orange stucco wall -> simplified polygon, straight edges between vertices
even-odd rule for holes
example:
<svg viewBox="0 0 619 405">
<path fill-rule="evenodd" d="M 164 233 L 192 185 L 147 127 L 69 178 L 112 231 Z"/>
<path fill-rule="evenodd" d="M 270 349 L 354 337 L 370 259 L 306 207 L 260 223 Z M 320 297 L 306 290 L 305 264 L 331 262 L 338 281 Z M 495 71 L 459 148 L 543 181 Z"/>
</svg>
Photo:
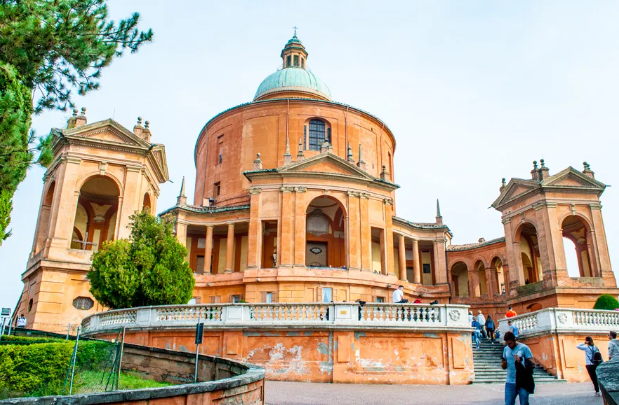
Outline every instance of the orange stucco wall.
<svg viewBox="0 0 619 405">
<path fill-rule="evenodd" d="M 340 383 L 466 384 L 473 379 L 473 363 L 470 333 L 419 332 L 299 329 L 291 328 L 280 330 L 274 328 L 267 330 L 245 330 L 239 331 L 210 329 L 205 331 L 203 344 L 200 348 L 201 353 L 238 360 L 258 365 L 266 369 L 267 379 L 289 381 L 326 382 Z M 194 331 L 135 331 L 127 330 L 126 342 L 180 351 L 195 351 Z"/>
</svg>

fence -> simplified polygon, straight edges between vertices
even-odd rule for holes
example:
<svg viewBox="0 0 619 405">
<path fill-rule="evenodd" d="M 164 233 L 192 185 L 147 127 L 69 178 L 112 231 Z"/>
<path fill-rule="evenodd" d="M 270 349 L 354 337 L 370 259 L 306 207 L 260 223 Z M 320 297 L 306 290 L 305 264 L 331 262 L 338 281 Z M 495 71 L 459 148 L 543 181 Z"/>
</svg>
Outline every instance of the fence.
<svg viewBox="0 0 619 405">
<path fill-rule="evenodd" d="M 83 320 L 82 325 L 85 333 L 101 332 L 120 327 L 149 327 L 193 327 L 199 320 L 207 326 L 254 327 L 279 325 L 286 326 L 317 325 L 327 326 L 332 325 L 359 327 L 420 328 L 468 328 L 467 306 L 463 305 L 382 304 L 376 303 L 362 305 L 354 303 L 261 303 L 259 304 L 217 304 L 162 306 L 115 310 L 92 315 Z"/>
</svg>

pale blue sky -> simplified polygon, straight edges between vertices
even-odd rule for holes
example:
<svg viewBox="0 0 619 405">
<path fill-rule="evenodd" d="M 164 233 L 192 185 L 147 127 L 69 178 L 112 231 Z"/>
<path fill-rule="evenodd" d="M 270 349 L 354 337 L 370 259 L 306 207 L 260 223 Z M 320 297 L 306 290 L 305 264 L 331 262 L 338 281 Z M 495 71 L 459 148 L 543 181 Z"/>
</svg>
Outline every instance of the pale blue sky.
<svg viewBox="0 0 619 405">
<path fill-rule="evenodd" d="M 278 68 L 280 51 L 292 34 L 292 26 L 299 26 L 298 35 L 309 52 L 308 67 L 329 85 L 334 99 L 368 111 L 385 121 L 396 135 L 395 180 L 403 187 L 397 191 L 397 215 L 417 222 L 434 221 L 436 198 L 440 198 L 443 217 L 454 234 L 455 244 L 503 236 L 499 213 L 488 207 L 497 196 L 502 177 L 528 177 L 532 161 L 543 157 L 552 174 L 571 165 L 580 170 L 586 159 L 601 182 L 619 185 L 619 171 L 616 167 L 619 79 L 619 24 L 619 2 L 613 1 L 364 1 L 216 1 L 110 1 L 110 10 L 114 18 L 125 17 L 135 10 L 142 14 L 142 27 L 154 29 L 155 39 L 136 54 L 123 57 L 102 73 L 101 90 L 75 99 L 79 107 L 87 106 L 89 123 L 111 117 L 131 129 L 138 115 L 150 121 L 154 142 L 166 144 L 171 182 L 163 185 L 158 211 L 174 205 L 183 174 L 188 178 L 188 195 L 193 195 L 195 175 L 193 151 L 198 132 L 212 116 L 232 106 L 251 100 L 260 82 Z M 43 169 L 33 168 L 14 196 L 13 236 L 0 247 L 0 307 L 14 307 L 22 287 L 21 276 L 30 252 L 41 193 Z M 609 188 L 602 197 L 604 217 L 612 259 L 619 248 L 619 198 L 614 188 Z M 69 113 L 47 112 L 34 119 L 34 127 L 40 135 L 65 124 Z"/>
</svg>

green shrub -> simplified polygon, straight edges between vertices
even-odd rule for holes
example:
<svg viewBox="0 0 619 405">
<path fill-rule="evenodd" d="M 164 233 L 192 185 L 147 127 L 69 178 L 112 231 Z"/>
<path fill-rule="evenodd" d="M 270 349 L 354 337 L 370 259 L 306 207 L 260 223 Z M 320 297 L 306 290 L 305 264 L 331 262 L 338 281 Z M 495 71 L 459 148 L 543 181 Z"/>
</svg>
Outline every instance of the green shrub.
<svg viewBox="0 0 619 405">
<path fill-rule="evenodd" d="M 0 393 L 8 393 L 12 396 L 20 395 L 27 396 L 56 395 L 62 393 L 66 373 L 69 366 L 75 342 L 70 341 L 57 343 L 36 343 L 28 345 L 0 345 Z M 108 357 L 110 344 L 106 342 L 84 342 L 79 344 L 76 368 L 83 366 L 96 367 L 102 363 Z"/>
<path fill-rule="evenodd" d="M 619 308 L 619 302 L 616 297 L 608 294 L 604 294 L 599 297 L 598 298 L 595 304 L 594 309 L 599 310 L 614 310 Z"/>
<path fill-rule="evenodd" d="M 41 336 L 33 336 L 7 335 L 3 335 L 1 343 L 4 344 L 14 344 L 19 345 L 39 343 L 57 343 L 64 342 L 65 339 L 56 338 Z"/>
</svg>

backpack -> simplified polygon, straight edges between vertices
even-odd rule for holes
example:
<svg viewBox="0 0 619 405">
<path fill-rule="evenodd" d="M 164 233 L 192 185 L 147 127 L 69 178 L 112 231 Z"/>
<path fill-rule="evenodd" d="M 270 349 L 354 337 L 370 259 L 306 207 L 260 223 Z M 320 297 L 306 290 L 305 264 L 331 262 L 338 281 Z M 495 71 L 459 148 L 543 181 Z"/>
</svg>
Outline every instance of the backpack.
<svg viewBox="0 0 619 405">
<path fill-rule="evenodd" d="M 596 346 L 595 349 L 596 349 L 594 352 L 592 347 L 591 349 L 592 353 L 593 352 L 591 357 L 590 358 L 592 365 L 598 366 L 599 365 L 604 362 L 600 351 L 599 351 Z"/>
</svg>

